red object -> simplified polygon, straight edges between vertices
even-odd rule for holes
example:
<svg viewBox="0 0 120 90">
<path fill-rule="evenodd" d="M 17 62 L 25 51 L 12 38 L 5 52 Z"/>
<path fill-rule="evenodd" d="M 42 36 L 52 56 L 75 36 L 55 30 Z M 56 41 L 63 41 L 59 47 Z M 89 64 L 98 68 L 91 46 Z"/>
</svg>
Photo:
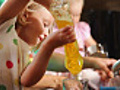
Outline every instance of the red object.
<svg viewBox="0 0 120 90">
<path fill-rule="evenodd" d="M 12 62 L 8 60 L 6 63 L 6 65 L 10 70 L 13 66 L 13 63 Z"/>
<path fill-rule="evenodd" d="M 29 57 L 32 58 L 33 58 L 33 54 L 30 54 Z"/>
<path fill-rule="evenodd" d="M 18 57 L 18 65 L 20 63 L 20 59 Z"/>
</svg>

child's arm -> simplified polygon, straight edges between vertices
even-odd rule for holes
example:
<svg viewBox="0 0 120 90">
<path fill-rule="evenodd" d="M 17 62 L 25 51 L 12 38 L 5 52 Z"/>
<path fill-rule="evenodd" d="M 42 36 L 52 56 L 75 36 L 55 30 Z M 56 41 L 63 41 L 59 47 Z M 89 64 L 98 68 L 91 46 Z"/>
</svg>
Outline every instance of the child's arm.
<svg viewBox="0 0 120 90">
<path fill-rule="evenodd" d="M 53 1 L 54 0 L 33 0 L 43 5 L 48 9 L 49 9 L 50 5 Z"/>
<path fill-rule="evenodd" d="M 27 4 L 30 0 L 8 0 L 4 5 L 1 9 L 0 7 L 0 25 L 5 22 L 5 21 L 10 19 L 14 17 L 21 11 L 22 11 Z M 44 5 L 46 8 L 49 8 L 50 4 L 52 1 L 53 0 L 34 0 L 37 2 Z"/>
<path fill-rule="evenodd" d="M 8 0 L 0 10 L 0 24 L 4 23 L 5 21 L 14 17 L 22 10 L 23 10 L 23 9 L 29 1 L 30 0 Z"/>
<path fill-rule="evenodd" d="M 63 72 L 68 71 L 65 67 L 64 63 L 65 55 L 57 52 L 54 52 L 51 57 L 48 65 L 47 70 L 52 71 Z"/>
<path fill-rule="evenodd" d="M 28 87 L 34 84 L 39 81 L 42 77 L 46 69 L 49 59 L 51 55 L 54 50 L 54 48 L 50 47 L 49 46 L 50 42 L 46 40 L 41 44 L 40 50 L 39 51 L 30 65 L 26 68 L 21 77 L 21 84 L 27 87 Z"/>
<path fill-rule="evenodd" d="M 76 40 L 73 28 L 69 27 L 67 27 L 61 30 L 57 30 L 59 31 L 50 34 L 50 36 L 45 39 L 41 45 L 40 49 L 35 57 L 33 61 L 26 69 L 23 73 L 21 77 L 21 84 L 25 86 L 31 86 L 35 84 L 41 79 L 43 75 L 46 70 L 50 57 L 55 48 L 59 47 L 60 46 L 64 45 L 68 43 L 73 42 Z"/>
</svg>

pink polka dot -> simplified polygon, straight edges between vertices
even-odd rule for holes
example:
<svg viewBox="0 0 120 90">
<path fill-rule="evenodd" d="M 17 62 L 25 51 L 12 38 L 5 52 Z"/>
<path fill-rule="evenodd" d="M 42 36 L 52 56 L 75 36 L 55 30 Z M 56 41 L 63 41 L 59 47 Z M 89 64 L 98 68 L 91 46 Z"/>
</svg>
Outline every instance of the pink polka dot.
<svg viewBox="0 0 120 90">
<path fill-rule="evenodd" d="M 13 63 L 11 61 L 7 61 L 6 64 L 6 65 L 10 70 L 13 66 Z"/>
</svg>

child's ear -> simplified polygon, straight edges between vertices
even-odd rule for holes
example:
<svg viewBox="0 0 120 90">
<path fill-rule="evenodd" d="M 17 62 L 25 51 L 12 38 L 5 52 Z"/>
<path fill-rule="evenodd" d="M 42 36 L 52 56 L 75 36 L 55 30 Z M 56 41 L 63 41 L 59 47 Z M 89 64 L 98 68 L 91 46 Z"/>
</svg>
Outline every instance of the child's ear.
<svg viewBox="0 0 120 90">
<path fill-rule="evenodd" d="M 29 14 L 30 13 L 26 10 L 25 10 L 22 17 L 23 17 L 24 20 L 27 21 Z"/>
<path fill-rule="evenodd" d="M 17 22 L 16 23 L 17 27 L 22 26 L 27 24 L 28 20 L 28 12 L 24 10 L 25 11 L 20 12 L 17 18 Z"/>
<path fill-rule="evenodd" d="M 29 21 L 29 18 L 30 14 L 32 13 L 26 10 L 23 15 L 22 17 L 24 18 L 22 18 L 25 25 L 32 22 Z"/>
</svg>

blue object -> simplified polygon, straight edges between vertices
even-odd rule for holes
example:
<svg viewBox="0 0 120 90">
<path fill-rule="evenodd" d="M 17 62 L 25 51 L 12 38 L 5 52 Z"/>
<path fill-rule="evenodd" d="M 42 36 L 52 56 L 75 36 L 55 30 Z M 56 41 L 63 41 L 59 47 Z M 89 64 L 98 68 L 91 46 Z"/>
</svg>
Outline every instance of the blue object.
<svg viewBox="0 0 120 90">
<path fill-rule="evenodd" d="M 66 90 L 64 86 L 63 85 L 63 90 Z"/>
<path fill-rule="evenodd" d="M 116 87 L 100 87 L 100 90 L 117 90 Z"/>
<path fill-rule="evenodd" d="M 112 67 L 113 72 L 118 71 L 119 71 L 120 67 L 120 60 L 119 60 L 116 62 L 115 63 Z"/>
</svg>

